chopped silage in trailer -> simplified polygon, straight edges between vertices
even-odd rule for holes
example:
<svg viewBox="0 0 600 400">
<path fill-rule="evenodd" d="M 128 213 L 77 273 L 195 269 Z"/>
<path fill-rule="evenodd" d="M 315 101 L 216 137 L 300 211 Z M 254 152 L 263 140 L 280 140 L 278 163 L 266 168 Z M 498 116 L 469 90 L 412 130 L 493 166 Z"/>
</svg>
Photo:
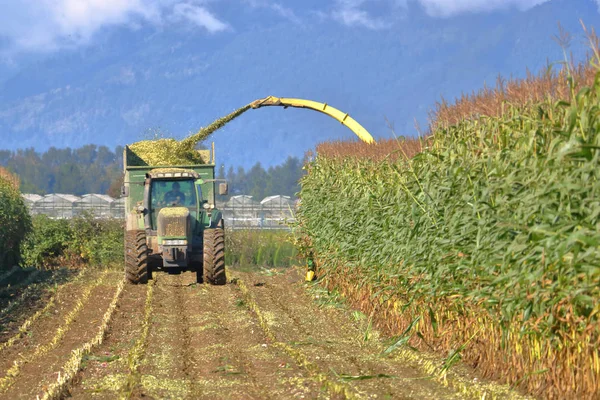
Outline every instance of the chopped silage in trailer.
<svg viewBox="0 0 600 400">
<path fill-rule="evenodd" d="M 195 148 L 198 143 L 204 140 L 217 130 L 221 128 L 231 121 L 250 109 L 249 104 L 231 113 L 224 117 L 217 119 L 206 127 L 202 128 L 196 133 L 180 141 L 170 138 L 166 138 L 154 140 L 146 140 L 137 142 L 129 146 L 134 155 L 127 164 L 134 166 L 142 166 L 146 165 L 161 166 L 196 164 L 201 164 L 207 162 Z"/>
</svg>

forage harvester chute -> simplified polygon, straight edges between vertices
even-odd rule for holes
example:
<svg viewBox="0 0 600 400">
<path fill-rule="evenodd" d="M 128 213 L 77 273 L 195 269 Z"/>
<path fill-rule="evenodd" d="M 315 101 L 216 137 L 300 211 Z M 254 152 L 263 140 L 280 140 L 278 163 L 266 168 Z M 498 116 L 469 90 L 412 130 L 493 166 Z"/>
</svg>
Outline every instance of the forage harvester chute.
<svg viewBox="0 0 600 400">
<path fill-rule="evenodd" d="M 249 105 L 255 109 L 268 106 L 281 106 L 285 108 L 290 107 L 311 109 L 325 114 L 333 118 L 350 129 L 363 141 L 367 143 L 374 143 L 375 141 L 368 131 L 348 114 L 341 111 L 325 103 L 320 103 L 315 101 L 293 98 L 282 98 L 271 96 L 262 99 L 256 100 Z"/>
</svg>

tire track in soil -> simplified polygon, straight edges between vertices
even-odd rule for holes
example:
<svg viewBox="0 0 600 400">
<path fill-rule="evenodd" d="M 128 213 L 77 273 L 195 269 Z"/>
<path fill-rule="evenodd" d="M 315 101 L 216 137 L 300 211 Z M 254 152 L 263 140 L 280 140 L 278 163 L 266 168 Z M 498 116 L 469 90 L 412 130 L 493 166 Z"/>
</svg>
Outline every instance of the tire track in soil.
<svg viewBox="0 0 600 400">
<path fill-rule="evenodd" d="M 332 359 L 340 362 L 346 369 L 346 375 L 377 375 L 377 372 L 369 371 L 364 371 L 354 355 L 345 360 L 339 360 L 346 355 L 340 354 L 340 349 L 335 346 L 334 337 L 344 342 L 344 337 L 348 332 L 339 329 L 341 325 L 333 324 L 324 328 L 328 333 L 327 337 L 314 337 L 315 331 L 311 331 L 298 316 L 307 313 L 306 307 L 292 312 L 287 303 L 298 304 L 297 299 L 286 297 L 286 303 L 282 302 L 280 298 L 272 293 L 272 285 L 266 285 L 262 282 L 256 282 L 248 292 L 255 299 L 263 314 L 267 315 L 270 320 L 270 325 L 277 325 L 277 318 L 288 318 L 291 323 L 292 329 L 286 329 L 286 333 L 295 332 L 285 339 L 296 338 L 282 342 L 292 347 L 312 345 L 317 347 L 320 355 L 316 355 L 315 360 L 321 371 L 339 371 L 330 364 L 326 365 L 320 361 L 323 354 L 326 360 Z M 359 390 L 353 385 L 348 385 L 362 398 L 366 392 Z M 379 389 L 384 385 L 387 380 L 382 378 L 377 384 Z M 328 374 L 331 381 L 340 380 L 333 374 Z M 265 296 L 269 299 L 263 302 L 258 297 L 259 291 L 261 296 Z M 278 312 L 264 308 L 265 304 L 270 308 L 278 308 Z M 298 348 L 299 353 L 306 356 L 305 352 Z M 350 343 L 350 345 L 356 345 L 356 343 Z"/>
<path fill-rule="evenodd" d="M 62 336 L 55 346 L 50 346 L 49 342 L 44 343 L 37 342 L 31 347 L 36 350 L 28 356 L 24 356 L 29 362 L 22 364 L 19 373 L 15 376 L 14 380 L 2 397 L 7 399 L 32 398 L 42 394 L 47 386 L 56 381 L 58 374 L 65 360 L 69 358 L 71 351 L 91 339 L 96 333 L 101 323 L 105 312 L 113 298 L 120 276 L 113 273 L 107 273 L 103 280 L 91 283 L 92 287 L 89 297 L 81 302 L 78 298 L 72 308 L 63 310 L 68 315 L 80 306 L 80 310 L 74 314 L 74 319 L 63 331 Z M 62 330 L 63 316 L 59 315 L 50 319 L 60 324 L 57 329 L 51 329 L 52 334 L 47 336 L 51 341 Z M 36 355 L 41 346 L 49 346 L 47 352 Z M 18 357 L 23 357 L 21 352 Z"/>
<path fill-rule="evenodd" d="M 141 379 L 141 385 L 135 393 L 135 398 L 144 397 L 165 399 L 172 398 L 188 398 L 193 391 L 194 384 L 190 377 L 190 372 L 193 362 L 189 332 L 189 317 L 183 307 L 183 293 L 186 284 L 182 275 L 176 275 L 160 274 L 160 281 L 155 288 L 153 303 L 153 308 L 146 348 L 146 355 L 140 369 Z"/>
<path fill-rule="evenodd" d="M 174 288 L 178 293 L 173 294 L 174 298 L 181 298 L 180 319 L 180 330 L 183 344 L 181 351 L 188 355 L 181 357 L 182 361 L 183 374 L 188 381 L 186 397 L 196 399 L 269 399 L 292 398 L 316 398 L 320 392 L 318 385 L 304 378 L 304 372 L 296 367 L 291 359 L 281 352 L 269 345 L 254 317 L 243 305 L 241 296 L 235 285 L 215 286 L 194 284 L 193 274 L 181 275 L 181 284 Z M 146 394 L 153 397 L 166 398 L 163 393 L 149 390 Z M 149 383 L 146 375 L 142 380 Z"/>
<path fill-rule="evenodd" d="M 238 278 L 234 278 L 244 298 L 247 303 L 247 307 L 254 313 L 265 336 L 269 338 L 273 346 L 288 354 L 296 363 L 300 367 L 305 371 L 311 380 L 321 383 L 322 389 L 328 392 L 331 398 L 359 399 L 362 397 L 343 381 L 337 379 L 333 380 L 325 374 L 323 372 L 318 365 L 312 362 L 300 351 L 283 342 L 279 341 L 270 326 L 273 320 L 267 316 L 267 313 L 263 312 L 255 300 L 244 281 Z"/>
<path fill-rule="evenodd" d="M 372 398 L 377 397 L 404 399 L 447 399 L 462 398 L 455 392 L 432 381 L 416 370 L 379 356 L 382 350 L 378 345 L 361 342 L 364 333 L 344 315 L 338 310 L 331 310 L 319 308 L 298 283 L 303 280 L 296 271 L 289 271 L 283 275 L 269 277 L 244 273 L 235 273 L 248 283 L 250 293 L 269 320 L 269 324 L 277 339 L 293 347 L 304 355 L 330 377 L 332 381 L 337 381 L 336 373 L 346 376 L 376 376 L 381 374 L 395 378 L 350 379 L 346 382 L 362 397 Z"/>
<path fill-rule="evenodd" d="M 136 340 L 140 336 L 147 291 L 146 285 L 132 285 L 126 284 L 103 342 L 84 360 L 83 367 L 78 374 L 70 391 L 70 397 L 77 399 L 114 399 L 118 397 L 121 385 L 129 373 L 129 368 L 127 364 L 128 355 Z"/>
</svg>

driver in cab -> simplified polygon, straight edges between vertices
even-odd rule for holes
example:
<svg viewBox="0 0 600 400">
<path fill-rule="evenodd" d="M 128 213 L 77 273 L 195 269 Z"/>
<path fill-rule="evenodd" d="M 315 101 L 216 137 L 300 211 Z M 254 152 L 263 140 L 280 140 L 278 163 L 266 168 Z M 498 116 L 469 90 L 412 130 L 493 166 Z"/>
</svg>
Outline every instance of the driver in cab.
<svg viewBox="0 0 600 400">
<path fill-rule="evenodd" d="M 185 200 L 185 194 L 180 191 L 180 185 L 177 181 L 172 184 L 172 190 L 171 190 L 164 195 L 164 202 L 167 204 L 184 204 Z"/>
</svg>

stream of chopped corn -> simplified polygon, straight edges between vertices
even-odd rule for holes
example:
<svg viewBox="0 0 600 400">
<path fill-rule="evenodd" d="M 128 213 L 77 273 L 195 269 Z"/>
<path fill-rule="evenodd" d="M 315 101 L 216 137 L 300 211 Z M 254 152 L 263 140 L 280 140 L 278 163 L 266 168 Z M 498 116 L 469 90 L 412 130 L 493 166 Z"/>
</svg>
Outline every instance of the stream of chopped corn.
<svg viewBox="0 0 600 400">
<path fill-rule="evenodd" d="M 195 164 L 200 164 L 208 162 L 208 160 L 203 160 L 199 152 L 195 150 L 196 145 L 207 138 L 214 132 L 222 127 L 251 108 L 247 105 L 225 116 L 214 121 L 194 134 L 180 141 L 170 138 L 140 141 L 128 146 L 134 154 L 129 157 L 127 165 L 138 166 L 150 165 L 155 166 L 161 166 Z"/>
</svg>

